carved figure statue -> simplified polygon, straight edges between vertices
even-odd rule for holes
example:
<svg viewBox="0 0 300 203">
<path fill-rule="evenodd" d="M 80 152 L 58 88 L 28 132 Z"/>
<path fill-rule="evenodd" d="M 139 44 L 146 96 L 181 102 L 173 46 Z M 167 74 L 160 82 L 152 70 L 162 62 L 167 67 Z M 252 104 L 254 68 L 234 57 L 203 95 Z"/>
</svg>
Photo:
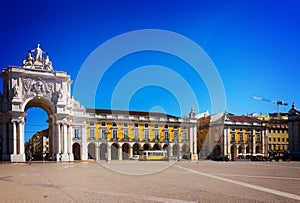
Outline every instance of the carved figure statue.
<svg viewBox="0 0 300 203">
<path fill-rule="evenodd" d="M 18 92 L 19 88 L 17 84 L 15 84 L 13 88 L 13 95 L 14 97 L 18 97 Z"/>
<path fill-rule="evenodd" d="M 27 57 L 23 62 L 23 66 L 32 66 L 33 64 L 33 56 L 32 58 L 31 53 L 29 50 Z"/>
<path fill-rule="evenodd" d="M 60 100 L 60 102 L 63 98 L 63 93 L 61 87 L 58 91 L 58 100 Z"/>
<path fill-rule="evenodd" d="M 45 68 L 49 70 L 53 70 L 52 63 L 49 59 L 49 57 L 47 54 L 45 61 Z"/>
<path fill-rule="evenodd" d="M 40 49 L 40 44 L 37 44 L 37 47 L 33 50 L 29 50 L 31 53 L 34 52 L 36 53 L 35 58 L 36 61 L 42 62 L 43 60 L 42 54 L 45 53 L 43 54 L 48 54 L 46 52 L 42 51 L 41 47 Z"/>
</svg>

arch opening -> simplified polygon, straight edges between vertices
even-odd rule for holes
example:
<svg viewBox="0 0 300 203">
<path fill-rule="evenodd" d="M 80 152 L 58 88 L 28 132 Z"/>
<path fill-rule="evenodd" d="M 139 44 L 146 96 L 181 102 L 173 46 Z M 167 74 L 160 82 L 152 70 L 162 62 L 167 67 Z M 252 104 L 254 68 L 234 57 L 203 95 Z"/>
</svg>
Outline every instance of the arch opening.
<svg viewBox="0 0 300 203">
<path fill-rule="evenodd" d="M 45 109 L 33 105 L 26 108 L 24 119 L 24 139 L 25 157 L 27 161 L 32 157 L 33 161 L 44 160 L 53 160 L 52 153 L 52 148 L 53 146 L 51 141 L 53 140 L 49 130 L 51 125 L 50 119 L 48 114 Z M 20 123 L 17 127 L 18 128 L 22 127 Z M 18 138 L 23 135 L 18 134 Z M 18 143 L 22 144 L 22 143 L 17 141 L 17 145 Z M 19 131 L 17 128 L 17 132 Z"/>
</svg>

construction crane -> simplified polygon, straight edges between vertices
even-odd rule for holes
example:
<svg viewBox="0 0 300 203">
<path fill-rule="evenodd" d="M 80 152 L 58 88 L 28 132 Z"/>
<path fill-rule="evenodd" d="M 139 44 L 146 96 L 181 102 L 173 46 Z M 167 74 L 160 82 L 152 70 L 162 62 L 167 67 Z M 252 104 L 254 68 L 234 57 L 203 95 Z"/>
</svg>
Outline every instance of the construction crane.
<svg viewBox="0 0 300 203">
<path fill-rule="evenodd" d="M 259 97 L 253 96 L 253 99 L 261 101 L 264 101 L 273 103 L 277 104 L 277 117 L 280 118 L 280 107 L 281 105 L 286 106 L 289 104 L 283 101 L 277 100 L 266 99 L 261 97 Z"/>
</svg>

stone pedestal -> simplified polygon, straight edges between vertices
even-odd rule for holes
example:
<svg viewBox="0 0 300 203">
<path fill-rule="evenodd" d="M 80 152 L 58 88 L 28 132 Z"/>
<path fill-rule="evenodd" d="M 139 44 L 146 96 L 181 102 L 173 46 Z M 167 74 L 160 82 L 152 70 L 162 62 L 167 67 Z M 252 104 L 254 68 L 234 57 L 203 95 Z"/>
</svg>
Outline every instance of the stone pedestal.
<svg viewBox="0 0 300 203">
<path fill-rule="evenodd" d="M 25 154 L 11 154 L 10 156 L 11 162 L 26 162 Z"/>
<path fill-rule="evenodd" d="M 192 154 L 191 156 L 191 160 L 198 160 L 198 155 L 196 154 Z"/>
<path fill-rule="evenodd" d="M 56 155 L 57 159 L 56 161 L 65 161 L 63 162 L 68 161 L 74 161 L 74 157 L 73 153 L 68 154 L 66 153 L 64 154 L 58 154 Z"/>
</svg>

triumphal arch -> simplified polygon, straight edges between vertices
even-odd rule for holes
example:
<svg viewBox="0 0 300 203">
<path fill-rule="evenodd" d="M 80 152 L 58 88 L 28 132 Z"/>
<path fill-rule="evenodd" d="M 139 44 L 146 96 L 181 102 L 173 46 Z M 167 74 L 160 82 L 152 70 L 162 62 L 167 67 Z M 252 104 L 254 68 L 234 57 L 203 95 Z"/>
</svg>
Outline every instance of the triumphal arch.
<svg viewBox="0 0 300 203">
<path fill-rule="evenodd" d="M 66 72 L 54 70 L 51 62 L 47 53 L 42 50 L 38 44 L 36 48 L 32 50 L 28 50 L 28 54 L 21 66 L 10 66 L 2 70 L 1 76 L 3 84 L 3 94 L 0 94 L 0 157 L 4 160 L 8 160 L 12 162 L 22 162 L 26 161 L 26 155 L 24 143 L 24 139 L 26 116 L 26 112 L 29 108 L 36 107 L 42 108 L 48 115 L 47 121 L 48 125 L 47 129 L 49 140 L 49 155 L 52 160 L 70 161 L 77 160 L 127 160 L 140 153 L 141 150 L 161 150 L 168 151 L 168 158 L 172 157 L 177 159 L 190 156 L 191 159 L 197 159 L 197 137 L 197 121 L 192 108 L 190 115 L 182 118 L 162 113 L 92 109 L 86 109 L 77 101 L 71 96 L 71 85 L 72 81 Z"/>
<path fill-rule="evenodd" d="M 85 121 L 81 116 L 85 111 L 81 105 L 70 96 L 70 86 L 72 82 L 69 75 L 66 72 L 54 70 L 51 62 L 47 53 L 42 50 L 38 44 L 36 48 L 32 50 L 28 50 L 28 54 L 21 66 L 10 66 L 2 70 L 1 76 L 3 84 L 3 94 L 0 95 L 1 114 L 0 129 L 1 135 L 0 140 L 1 144 L 2 160 L 9 160 L 13 162 L 25 162 L 24 135 L 24 127 L 26 120 L 26 110 L 32 107 L 40 107 L 48 114 L 49 142 L 49 154 L 55 158 L 59 155 L 62 160 L 74 160 L 72 151 L 71 140 L 72 130 L 74 126 L 78 128 L 85 128 Z"/>
</svg>

